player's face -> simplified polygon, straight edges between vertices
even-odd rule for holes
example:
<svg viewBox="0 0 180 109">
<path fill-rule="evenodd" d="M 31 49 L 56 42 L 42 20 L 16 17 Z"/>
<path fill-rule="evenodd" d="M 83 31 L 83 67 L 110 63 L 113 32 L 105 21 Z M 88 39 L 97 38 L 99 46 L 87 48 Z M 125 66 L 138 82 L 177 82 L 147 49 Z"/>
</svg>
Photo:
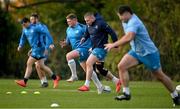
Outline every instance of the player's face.
<svg viewBox="0 0 180 109">
<path fill-rule="evenodd" d="M 23 28 L 27 28 L 29 26 L 29 22 L 25 23 L 22 24 Z"/>
<path fill-rule="evenodd" d="M 77 19 L 73 18 L 75 19 L 66 19 L 68 25 L 71 27 L 75 26 L 77 22 Z"/>
<path fill-rule="evenodd" d="M 32 24 L 36 24 L 36 18 L 32 16 L 30 17 L 30 21 Z"/>
<path fill-rule="evenodd" d="M 84 19 L 87 25 L 93 25 L 91 24 L 95 21 L 95 17 L 93 16 L 86 16 Z"/>
<path fill-rule="evenodd" d="M 120 20 L 125 23 L 127 23 L 130 18 L 131 18 L 131 14 L 128 12 L 124 12 L 121 16 L 118 12 L 117 15 L 118 15 Z"/>
</svg>

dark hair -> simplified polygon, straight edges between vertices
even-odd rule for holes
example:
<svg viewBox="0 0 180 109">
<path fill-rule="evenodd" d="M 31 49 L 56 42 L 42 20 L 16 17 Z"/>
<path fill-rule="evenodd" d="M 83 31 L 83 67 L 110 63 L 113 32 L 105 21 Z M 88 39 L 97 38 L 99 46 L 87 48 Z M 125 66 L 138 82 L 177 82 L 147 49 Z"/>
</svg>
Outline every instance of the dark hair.
<svg viewBox="0 0 180 109">
<path fill-rule="evenodd" d="M 20 23 L 22 23 L 20 24 L 26 23 L 31 21 L 26 17 L 24 17 L 21 21 Z"/>
<path fill-rule="evenodd" d="M 39 15 L 37 13 L 33 13 L 32 12 L 31 17 L 35 17 L 35 18 L 39 19 Z"/>
<path fill-rule="evenodd" d="M 77 19 L 77 16 L 73 13 L 71 13 L 67 15 L 66 18 L 67 19 Z"/>
<path fill-rule="evenodd" d="M 124 12 L 130 12 L 128 13 L 133 14 L 133 12 L 131 8 L 127 5 L 121 5 L 120 7 L 119 5 L 118 12 L 121 16 Z"/>
</svg>

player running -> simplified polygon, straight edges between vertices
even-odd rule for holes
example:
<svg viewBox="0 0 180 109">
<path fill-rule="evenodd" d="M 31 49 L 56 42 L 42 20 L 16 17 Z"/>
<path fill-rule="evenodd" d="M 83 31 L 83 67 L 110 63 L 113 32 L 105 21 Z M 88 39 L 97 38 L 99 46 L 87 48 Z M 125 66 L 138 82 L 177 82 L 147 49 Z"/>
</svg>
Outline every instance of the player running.
<svg viewBox="0 0 180 109">
<path fill-rule="evenodd" d="M 78 89 L 78 90 L 83 91 L 89 91 L 90 79 L 92 75 L 93 71 L 93 65 L 96 64 L 96 68 L 98 69 L 100 73 L 109 78 L 116 84 L 116 92 L 119 92 L 120 88 L 120 83 L 119 79 L 118 79 L 105 69 L 102 62 L 103 62 L 106 56 L 107 52 L 108 51 L 104 50 L 104 43 L 105 45 L 108 41 L 108 34 L 110 34 L 113 41 L 113 42 L 117 41 L 117 37 L 115 33 L 111 28 L 98 13 L 95 14 L 91 12 L 89 12 L 84 15 L 85 22 L 86 20 L 87 28 L 84 36 L 81 40 L 81 42 L 83 42 L 89 39 L 91 40 L 92 44 L 92 49 L 91 53 L 86 62 L 86 79 L 85 84 Z"/>
<path fill-rule="evenodd" d="M 54 49 L 53 39 L 46 25 L 40 22 L 39 21 L 39 15 L 37 13 L 33 13 L 32 15 L 31 13 L 30 20 L 31 24 L 33 24 L 35 26 L 39 26 L 40 28 L 44 28 L 46 32 L 46 36 L 48 37 L 44 37 L 48 39 L 44 39 L 44 42 L 48 41 L 47 42 L 46 47 L 48 51 L 48 54 L 45 56 L 44 61 L 44 63 L 47 59 L 49 54 L 49 51 Z M 48 87 L 48 83 L 45 73 L 40 67 L 40 65 L 36 62 L 35 61 L 35 66 L 39 77 L 41 81 L 41 87 Z M 28 53 L 30 56 L 31 51 Z"/>
<path fill-rule="evenodd" d="M 66 31 L 66 40 L 60 42 L 61 47 L 63 47 L 67 45 L 71 45 L 71 46 L 73 50 L 70 52 L 66 54 L 66 58 L 68 63 L 68 65 L 71 71 L 72 75 L 67 81 L 70 82 L 74 82 L 72 81 L 78 80 L 78 78 L 76 72 L 76 63 L 74 59 L 77 58 L 79 58 L 79 62 L 84 71 L 86 71 L 86 65 L 85 63 L 89 55 L 89 50 L 91 46 L 91 42 L 90 39 L 88 39 L 82 44 L 80 44 L 80 41 L 85 32 L 86 28 L 86 26 L 78 22 L 77 17 L 75 14 L 71 13 L 72 14 L 67 15 L 66 19 L 67 23 L 69 26 Z M 101 94 L 103 91 L 108 92 L 111 90 L 107 90 L 107 87 L 109 86 L 103 86 L 99 80 L 95 72 L 93 72 L 92 76 L 91 80 L 92 79 L 97 88 L 98 94 Z"/>
<path fill-rule="evenodd" d="M 15 80 L 15 82 L 19 85 L 23 87 L 25 87 L 27 86 L 27 82 L 32 72 L 32 65 L 36 62 L 37 62 L 42 70 L 47 72 L 51 77 L 54 81 L 53 81 L 54 83 L 53 88 L 57 88 L 59 79 L 60 79 L 59 76 L 56 76 L 49 67 L 44 64 L 45 53 L 46 55 L 48 51 L 47 51 L 46 45 L 47 47 L 47 43 L 44 43 L 44 37 L 48 37 L 44 34 L 46 34 L 46 30 L 37 25 L 37 26 L 32 25 L 34 24 L 30 24 L 30 20 L 27 18 L 23 18 L 21 22 L 21 23 L 23 27 L 22 35 L 21 36 L 19 45 L 17 49 L 18 51 L 22 51 L 21 50 L 24 45 L 26 40 L 28 40 L 30 47 L 31 45 L 32 52 L 27 61 L 27 65 L 25 75 L 23 80 Z"/>
<path fill-rule="evenodd" d="M 114 47 L 120 46 L 122 47 L 128 43 L 130 43 L 131 47 L 131 48 L 127 54 L 125 54 L 121 60 L 118 65 L 119 73 L 120 78 L 121 76 L 121 82 L 123 86 L 123 94 L 116 97 L 114 98 L 117 100 L 130 100 L 131 98 L 131 94 L 129 88 L 129 78 L 128 69 L 129 69 L 142 63 L 143 64 L 150 70 L 151 70 L 152 74 L 166 87 L 171 94 L 173 100 L 176 105 L 180 105 L 180 96 L 173 86 L 172 83 L 171 79 L 163 72 L 161 67 L 160 60 L 159 52 L 157 48 L 154 44 L 152 40 L 151 40 L 148 32 L 142 21 L 135 15 L 129 6 L 120 6 L 118 10 L 117 14 L 122 22 L 122 24 L 125 34 L 121 39 L 113 43 L 109 44 L 105 44 L 105 49 L 109 50 L 108 51 Z"/>
</svg>

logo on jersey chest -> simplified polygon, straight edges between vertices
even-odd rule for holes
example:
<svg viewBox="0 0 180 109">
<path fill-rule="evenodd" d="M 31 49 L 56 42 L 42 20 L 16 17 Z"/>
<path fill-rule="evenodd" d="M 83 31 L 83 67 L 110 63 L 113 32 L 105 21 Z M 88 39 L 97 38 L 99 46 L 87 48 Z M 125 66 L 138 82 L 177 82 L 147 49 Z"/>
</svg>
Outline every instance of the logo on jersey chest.
<svg viewBox="0 0 180 109">
<path fill-rule="evenodd" d="M 32 29 L 31 28 L 30 33 L 33 33 L 35 31 Z"/>
<path fill-rule="evenodd" d="M 79 32 L 79 30 L 76 30 L 75 33 L 78 34 Z"/>
<path fill-rule="evenodd" d="M 94 25 L 96 26 L 93 28 L 98 29 L 98 25 Z"/>
</svg>

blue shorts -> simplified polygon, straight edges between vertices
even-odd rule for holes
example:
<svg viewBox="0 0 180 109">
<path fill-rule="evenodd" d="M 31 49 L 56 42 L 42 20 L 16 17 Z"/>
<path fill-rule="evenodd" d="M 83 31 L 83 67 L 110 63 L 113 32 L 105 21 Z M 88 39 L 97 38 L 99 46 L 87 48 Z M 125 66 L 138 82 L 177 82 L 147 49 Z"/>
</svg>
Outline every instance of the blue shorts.
<svg viewBox="0 0 180 109">
<path fill-rule="evenodd" d="M 127 53 L 139 61 L 139 64 L 143 63 L 147 68 L 153 72 L 154 71 L 158 70 L 160 67 L 161 69 L 160 56 L 158 51 L 154 53 L 146 55 L 147 56 L 142 56 L 138 55 L 132 50 L 131 50 Z"/>
<path fill-rule="evenodd" d="M 98 58 L 100 62 L 101 61 L 105 61 L 104 60 L 107 54 L 107 51 L 103 48 L 95 48 L 92 50 L 92 54 Z"/>
<path fill-rule="evenodd" d="M 31 56 L 37 60 L 39 60 L 45 58 L 45 57 L 44 53 L 45 49 L 44 47 L 38 47 L 36 48 L 32 48 L 32 51 Z"/>
<path fill-rule="evenodd" d="M 76 48 L 78 49 L 74 49 L 79 52 L 80 58 L 79 56 L 79 61 L 80 63 L 86 61 L 89 56 L 89 52 L 87 48 Z"/>
</svg>

